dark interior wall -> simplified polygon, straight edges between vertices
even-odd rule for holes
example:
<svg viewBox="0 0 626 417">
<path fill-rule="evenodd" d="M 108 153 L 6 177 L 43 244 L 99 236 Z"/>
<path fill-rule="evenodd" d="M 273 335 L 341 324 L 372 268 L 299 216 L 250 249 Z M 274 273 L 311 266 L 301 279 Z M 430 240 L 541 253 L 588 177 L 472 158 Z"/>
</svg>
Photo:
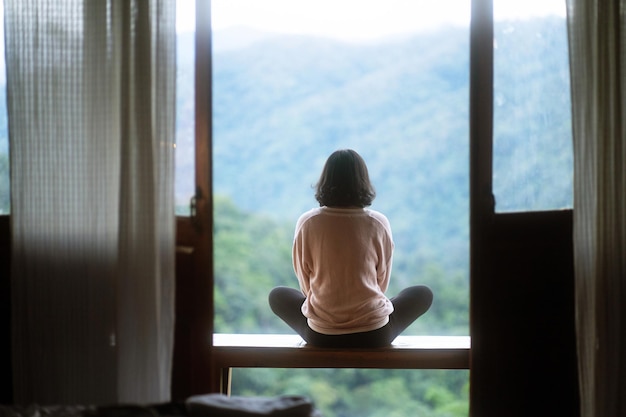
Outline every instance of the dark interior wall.
<svg viewBox="0 0 626 417">
<path fill-rule="evenodd" d="M 177 400 L 184 399 L 187 393 L 191 391 L 193 378 L 190 371 L 195 368 L 192 362 L 193 352 L 192 346 L 195 340 L 192 334 L 193 328 L 188 319 L 191 305 L 188 301 L 194 298 L 192 293 L 193 285 L 185 285 L 196 276 L 191 254 L 180 251 L 177 254 L 177 284 L 178 288 L 176 296 L 176 329 L 172 376 L 172 398 Z M 8 216 L 0 216 L 0 404 L 12 404 L 13 400 L 12 368 L 11 359 L 11 301 L 10 278 L 10 229 Z"/>
<path fill-rule="evenodd" d="M 580 414 L 579 403 L 574 314 L 574 283 L 572 237 L 572 211 L 567 211 L 537 213 L 499 214 L 481 227 L 483 249 L 474 261 L 478 263 L 472 281 L 471 318 L 472 347 L 471 394 L 472 415 L 478 417 L 499 416 L 576 416 Z"/>
<path fill-rule="evenodd" d="M 195 297 L 192 290 L 197 287 L 193 282 L 196 276 L 192 253 L 183 251 L 177 251 L 176 264 L 177 287 L 176 300 L 176 328 L 172 375 L 172 399 L 183 400 L 189 392 L 193 392 L 195 380 L 199 378 L 193 374 L 192 370 L 199 367 L 194 366 L 193 359 L 197 354 L 192 347 L 198 342 L 193 333 L 197 325 L 188 319 L 193 313 L 193 301 Z M 10 218 L 6 216 L 0 216 L 0 404 L 12 404 L 13 400 L 12 368 L 11 359 L 11 301 L 10 278 Z M 201 305 L 206 307 L 206 301 L 200 300 Z"/>
<path fill-rule="evenodd" d="M 179 251 L 176 256 L 176 314 L 172 371 L 172 384 L 171 388 L 172 400 L 178 401 L 184 400 L 192 389 L 192 370 L 195 367 L 191 360 L 193 353 L 192 345 L 193 341 L 193 328 L 190 322 L 189 317 L 193 315 L 192 306 L 186 301 L 193 298 L 193 286 L 188 284 L 196 275 L 192 258 L 192 254 Z"/>
<path fill-rule="evenodd" d="M 11 321 L 10 259 L 10 237 L 9 216 L 0 216 L 0 404 L 10 404 L 12 401 L 12 379 L 11 356 L 11 330 L 10 325 Z"/>
</svg>

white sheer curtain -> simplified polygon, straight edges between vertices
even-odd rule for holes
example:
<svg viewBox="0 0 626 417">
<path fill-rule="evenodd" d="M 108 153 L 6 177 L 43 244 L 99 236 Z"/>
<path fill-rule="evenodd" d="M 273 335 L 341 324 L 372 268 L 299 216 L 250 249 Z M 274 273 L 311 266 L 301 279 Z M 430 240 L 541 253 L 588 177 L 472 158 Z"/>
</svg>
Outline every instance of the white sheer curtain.
<svg viewBox="0 0 626 417">
<path fill-rule="evenodd" d="M 175 2 L 164 0 L 4 0 L 12 197 L 12 283 L 14 386 L 16 403 L 63 404 L 99 404 L 123 402 L 153 402 L 169 400 L 171 362 L 173 345 L 174 251 L 173 157 L 175 88 Z"/>
<path fill-rule="evenodd" d="M 626 12 L 624 0 L 609 1 L 599 0 L 567 0 L 573 106 L 574 148 L 574 238 L 576 285 L 576 317 L 581 401 L 581 413 L 582 417 L 626 416 Z"/>
</svg>

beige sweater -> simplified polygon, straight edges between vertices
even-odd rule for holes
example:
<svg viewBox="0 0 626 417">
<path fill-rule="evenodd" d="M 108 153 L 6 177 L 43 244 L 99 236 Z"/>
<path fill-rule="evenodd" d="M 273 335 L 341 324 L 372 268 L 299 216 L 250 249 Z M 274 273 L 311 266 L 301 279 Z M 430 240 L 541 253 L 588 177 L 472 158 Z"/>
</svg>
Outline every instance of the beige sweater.
<svg viewBox="0 0 626 417">
<path fill-rule="evenodd" d="M 345 334 L 375 330 L 385 325 L 394 307 L 384 294 L 388 287 L 392 264 L 392 257 L 394 245 L 389 220 L 382 214 L 371 209 L 334 208 L 322 207 L 310 210 L 301 216 L 296 225 L 293 247 L 293 265 L 302 291 L 306 298 L 302 311 L 312 329 L 322 334 Z"/>
</svg>

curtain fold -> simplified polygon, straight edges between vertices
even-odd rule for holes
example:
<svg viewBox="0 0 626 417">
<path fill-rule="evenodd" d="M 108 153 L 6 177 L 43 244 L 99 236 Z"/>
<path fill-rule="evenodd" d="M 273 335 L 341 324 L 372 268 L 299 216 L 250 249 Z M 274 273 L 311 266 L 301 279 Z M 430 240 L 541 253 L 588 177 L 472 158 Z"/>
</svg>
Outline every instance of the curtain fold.
<svg viewBox="0 0 626 417">
<path fill-rule="evenodd" d="M 626 416 L 626 288 L 626 129 L 626 32 L 625 1 L 567 0 L 570 53 L 574 148 L 574 241 L 577 333 L 581 411 L 582 417 L 603 416 Z"/>
<path fill-rule="evenodd" d="M 175 4 L 167 0 L 5 0 L 5 27 L 8 125 L 11 156 L 12 314 L 15 402 L 23 404 L 102 404 L 122 402 L 157 402 L 169 399 L 174 317 L 174 241 L 173 160 L 175 88 Z"/>
</svg>

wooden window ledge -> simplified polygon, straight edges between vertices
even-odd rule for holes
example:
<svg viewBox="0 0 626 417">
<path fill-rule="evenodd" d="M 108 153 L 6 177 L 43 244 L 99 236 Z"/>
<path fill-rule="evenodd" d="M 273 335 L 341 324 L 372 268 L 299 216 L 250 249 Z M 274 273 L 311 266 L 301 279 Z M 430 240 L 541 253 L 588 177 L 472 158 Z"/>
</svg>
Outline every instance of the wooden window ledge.
<svg viewBox="0 0 626 417">
<path fill-rule="evenodd" d="M 366 368 L 389 369 L 470 369 L 470 336 L 398 336 L 390 347 L 367 349 L 354 349 L 320 348 L 307 345 L 300 336 L 293 334 L 213 334 L 214 379 L 214 386 L 220 388 L 220 392 L 230 394 L 231 368 L 241 367 L 280 368 Z"/>
</svg>

